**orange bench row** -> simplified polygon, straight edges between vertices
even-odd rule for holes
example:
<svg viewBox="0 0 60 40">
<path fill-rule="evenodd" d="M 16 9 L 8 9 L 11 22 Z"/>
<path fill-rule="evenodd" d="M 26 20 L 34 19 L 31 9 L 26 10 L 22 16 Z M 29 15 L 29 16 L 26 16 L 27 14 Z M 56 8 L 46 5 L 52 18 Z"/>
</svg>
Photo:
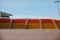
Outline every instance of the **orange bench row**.
<svg viewBox="0 0 60 40">
<path fill-rule="evenodd" d="M 25 23 L 26 21 L 26 19 L 13 19 L 13 21 L 12 19 L 13 23 Z M 39 23 L 39 19 L 35 19 L 29 19 L 29 23 Z M 40 19 L 41 20 L 44 22 L 42 23 L 52 23 L 52 20 L 51 19 Z M 0 19 L 0 22 L 5 23 L 9 23 L 10 21 L 10 19 Z M 58 23 L 60 23 L 60 20 L 54 20 Z"/>
<path fill-rule="evenodd" d="M 12 28 L 15 29 L 24 29 L 26 25 L 25 26 L 26 20 L 27 19 L 12 19 Z M 39 19 L 33 19 L 29 19 L 28 22 L 29 22 L 28 25 L 28 29 L 40 29 L 40 22 Z M 44 29 L 55 29 L 54 25 L 51 19 L 41 19 L 40 20 L 42 20 L 43 28 Z M 8 29 L 10 26 L 10 19 L 0 19 L 0 29 Z M 53 20 L 57 23 L 59 30 L 60 28 L 60 20 Z"/>
</svg>

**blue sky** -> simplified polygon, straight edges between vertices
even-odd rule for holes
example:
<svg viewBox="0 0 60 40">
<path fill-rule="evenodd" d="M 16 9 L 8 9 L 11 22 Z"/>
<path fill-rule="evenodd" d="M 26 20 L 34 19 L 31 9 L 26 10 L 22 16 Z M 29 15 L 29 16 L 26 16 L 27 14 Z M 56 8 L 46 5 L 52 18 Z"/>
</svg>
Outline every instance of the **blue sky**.
<svg viewBox="0 0 60 40">
<path fill-rule="evenodd" d="M 15 18 L 13 19 L 18 18 L 48 18 L 59 19 L 59 16 L 56 4 L 53 2 L 56 0 L 0 0 L 0 11 L 1 11 L 9 13 L 13 15 L 11 18 Z M 59 2 L 59 6 L 60 8 L 60 4 Z"/>
</svg>

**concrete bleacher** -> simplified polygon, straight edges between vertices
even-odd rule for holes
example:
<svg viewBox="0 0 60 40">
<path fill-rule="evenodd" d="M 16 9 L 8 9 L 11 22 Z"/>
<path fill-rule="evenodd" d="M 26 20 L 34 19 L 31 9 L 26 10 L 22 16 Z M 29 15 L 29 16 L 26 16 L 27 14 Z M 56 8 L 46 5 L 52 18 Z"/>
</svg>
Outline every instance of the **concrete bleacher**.
<svg viewBox="0 0 60 40">
<path fill-rule="evenodd" d="M 0 29 L 60 29 L 60 20 L 56 20 L 48 19 L 27 19 L 29 20 L 26 19 L 0 19 Z M 12 20 L 12 22 L 10 21 Z"/>
</svg>

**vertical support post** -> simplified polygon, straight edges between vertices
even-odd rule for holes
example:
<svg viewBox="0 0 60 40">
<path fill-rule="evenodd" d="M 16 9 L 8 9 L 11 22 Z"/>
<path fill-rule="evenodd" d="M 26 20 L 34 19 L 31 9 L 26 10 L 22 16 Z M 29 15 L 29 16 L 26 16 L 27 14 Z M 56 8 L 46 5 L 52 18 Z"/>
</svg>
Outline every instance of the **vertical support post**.
<svg viewBox="0 0 60 40">
<path fill-rule="evenodd" d="M 26 19 L 26 21 L 24 29 L 28 29 L 28 25 L 29 23 L 28 20 L 30 19 Z"/>
<path fill-rule="evenodd" d="M 43 24 L 41 19 L 39 20 L 40 22 L 39 21 L 40 24 L 40 29 L 43 29 Z"/>
<path fill-rule="evenodd" d="M 10 19 L 10 23 L 9 28 L 10 29 L 14 28 L 12 26 L 12 19 Z"/>
<path fill-rule="evenodd" d="M 54 20 L 52 20 L 53 23 L 56 29 L 58 29 L 58 26 Z"/>
</svg>

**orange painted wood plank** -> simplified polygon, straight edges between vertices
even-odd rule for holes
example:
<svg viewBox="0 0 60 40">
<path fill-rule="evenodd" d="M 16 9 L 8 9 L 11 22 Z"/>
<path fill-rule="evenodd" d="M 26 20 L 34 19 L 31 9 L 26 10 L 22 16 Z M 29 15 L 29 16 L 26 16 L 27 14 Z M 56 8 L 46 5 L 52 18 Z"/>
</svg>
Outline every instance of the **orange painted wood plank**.
<svg viewBox="0 0 60 40">
<path fill-rule="evenodd" d="M 60 20 L 55 20 L 56 23 L 60 23 Z"/>
<path fill-rule="evenodd" d="M 13 19 L 13 23 L 25 23 L 26 21 L 26 19 Z"/>
<path fill-rule="evenodd" d="M 9 23 L 10 21 L 10 19 L 0 19 L 0 22 L 3 23 Z"/>
<path fill-rule="evenodd" d="M 13 29 L 24 29 L 25 25 L 25 23 L 13 23 Z"/>
<path fill-rule="evenodd" d="M 0 29 L 9 29 L 7 28 L 11 25 L 8 23 L 0 23 Z"/>
<path fill-rule="evenodd" d="M 42 23 L 53 23 L 51 19 L 42 19 Z"/>
<path fill-rule="evenodd" d="M 44 23 L 43 25 L 44 29 L 55 29 L 54 24 L 52 23 Z"/>
<path fill-rule="evenodd" d="M 39 19 L 31 19 L 30 18 L 29 23 L 39 23 Z"/>
<path fill-rule="evenodd" d="M 40 29 L 40 24 L 38 23 L 29 23 L 28 28 L 31 29 Z"/>
</svg>

